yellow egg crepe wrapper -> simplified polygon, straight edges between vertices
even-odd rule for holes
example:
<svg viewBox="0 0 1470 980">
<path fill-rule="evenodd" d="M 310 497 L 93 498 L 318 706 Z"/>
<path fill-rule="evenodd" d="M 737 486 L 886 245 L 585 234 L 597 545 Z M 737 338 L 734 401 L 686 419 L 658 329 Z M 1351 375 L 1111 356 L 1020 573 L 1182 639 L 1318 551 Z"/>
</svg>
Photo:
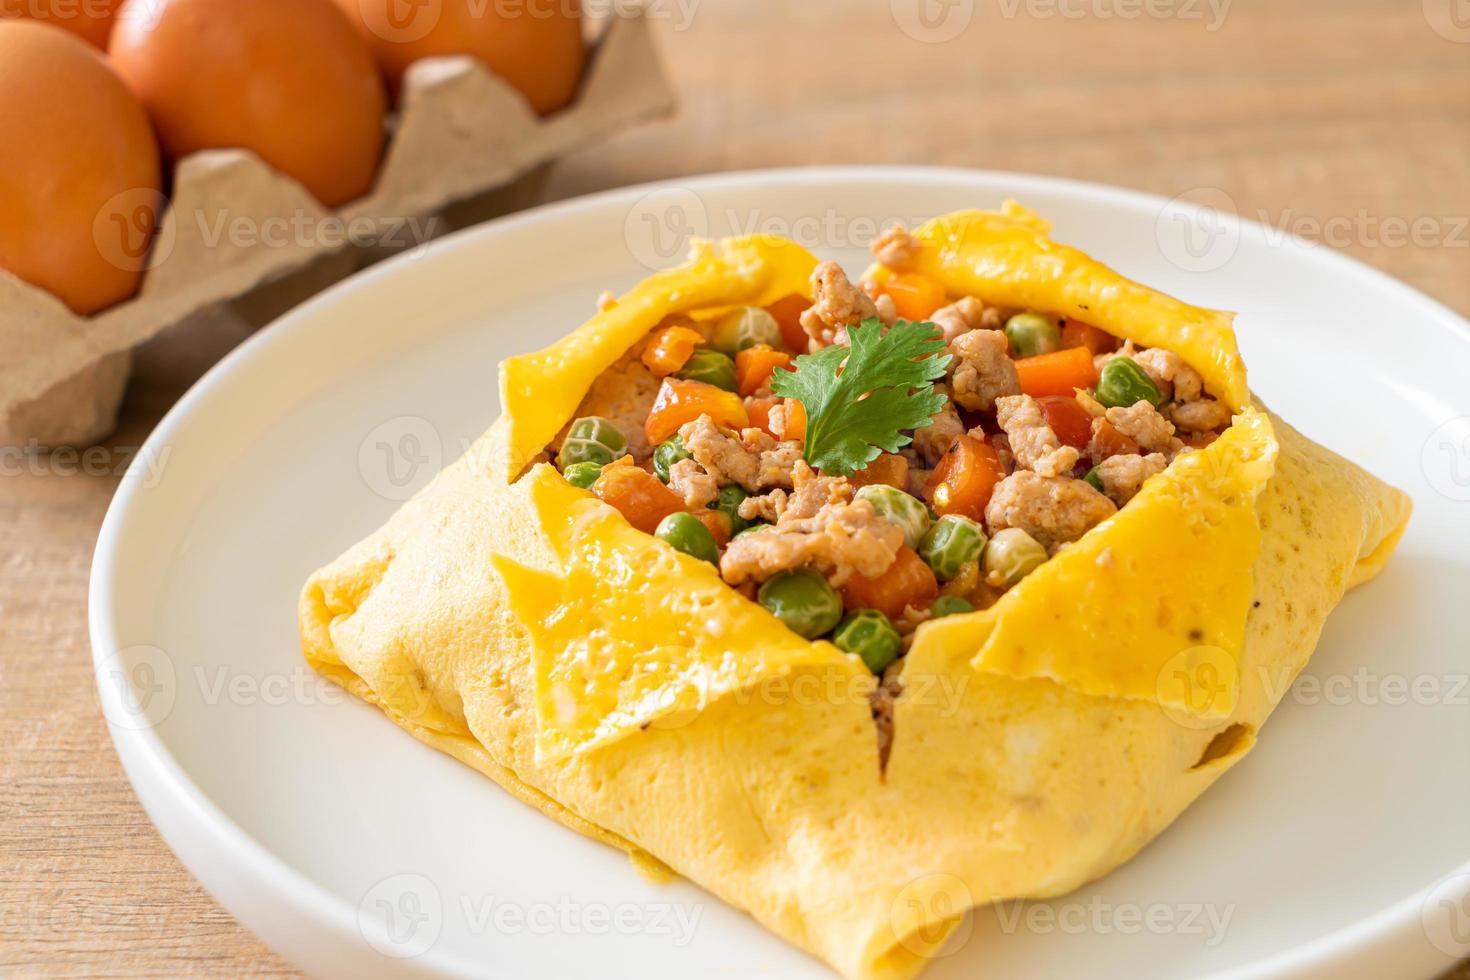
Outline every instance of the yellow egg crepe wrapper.
<svg viewBox="0 0 1470 980">
<path fill-rule="evenodd" d="M 793 243 L 760 237 L 699 244 L 687 265 L 652 276 L 553 347 L 501 365 L 502 416 L 476 444 L 376 532 L 309 579 L 299 604 L 303 651 L 315 668 L 381 709 L 414 736 L 462 760 L 572 829 L 624 849 L 646 868 L 669 867 L 748 913 L 850 978 L 909 978 L 939 949 L 968 908 L 1000 900 L 1061 895 L 1125 862 L 1254 745 L 1259 728 L 1311 653 L 1326 617 L 1345 592 L 1382 568 L 1409 518 L 1407 497 L 1303 437 L 1252 401 L 1228 314 L 1195 308 L 1124 279 L 1079 251 L 1049 241 L 1047 224 L 1015 204 L 998 213 L 958 212 L 923 225 L 915 268 L 956 294 L 1071 315 L 1140 344 L 1176 350 L 1239 415 L 1210 448 L 1182 455 L 1125 507 L 1009 591 L 992 608 L 923 624 L 905 661 L 887 769 L 881 772 L 869 698 L 878 682 L 859 661 L 825 642 L 807 642 L 722 582 L 714 568 L 632 528 L 615 510 L 568 484 L 539 454 L 574 414 L 591 383 L 669 313 L 704 311 L 807 291 L 814 258 Z"/>
</svg>

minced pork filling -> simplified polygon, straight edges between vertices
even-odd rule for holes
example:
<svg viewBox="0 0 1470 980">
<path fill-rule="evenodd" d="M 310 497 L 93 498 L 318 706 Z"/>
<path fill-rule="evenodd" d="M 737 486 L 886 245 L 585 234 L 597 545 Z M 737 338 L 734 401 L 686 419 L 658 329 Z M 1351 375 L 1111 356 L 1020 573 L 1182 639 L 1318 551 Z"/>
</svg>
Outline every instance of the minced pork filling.
<svg viewBox="0 0 1470 980">
<path fill-rule="evenodd" d="M 1096 326 L 1044 310 L 1003 309 L 980 296 L 950 296 L 938 282 L 907 269 L 919 245 L 897 225 L 872 244 L 883 274 L 855 284 L 835 262 L 819 262 L 811 277 L 811 299 L 794 294 L 765 307 L 742 307 L 701 316 L 670 315 L 593 384 L 573 421 L 548 448 L 564 478 L 614 506 L 634 526 L 717 566 L 724 579 L 806 638 L 828 638 L 881 674 L 904 653 L 917 627 L 927 619 L 981 609 L 1127 503 L 1177 456 L 1207 446 L 1233 421 L 1230 409 L 1206 390 L 1200 374 L 1175 352 L 1125 343 Z"/>
</svg>

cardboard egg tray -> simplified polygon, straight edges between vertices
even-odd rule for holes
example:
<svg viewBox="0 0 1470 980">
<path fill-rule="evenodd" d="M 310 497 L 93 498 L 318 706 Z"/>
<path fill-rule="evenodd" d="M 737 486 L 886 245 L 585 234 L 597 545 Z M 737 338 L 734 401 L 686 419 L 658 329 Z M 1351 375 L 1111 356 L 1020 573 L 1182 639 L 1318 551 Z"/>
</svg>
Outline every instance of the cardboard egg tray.
<svg viewBox="0 0 1470 980">
<path fill-rule="evenodd" d="M 410 68 L 374 188 L 366 196 L 335 211 L 323 208 L 303 187 L 244 150 L 222 150 L 197 153 L 179 162 L 168 207 L 151 240 L 140 234 L 135 255 L 126 228 L 97 229 L 98 246 L 110 257 L 145 270 L 136 296 L 91 317 L 78 317 L 54 296 L 0 269 L 0 338 L 8 355 L 0 361 L 0 445 L 42 447 L 93 443 L 111 432 L 135 358 L 161 348 L 193 348 L 192 359 L 212 358 L 308 296 L 377 260 L 453 230 L 533 203 L 554 160 L 635 124 L 671 114 L 676 103 L 644 16 L 617 16 L 600 25 L 575 103 L 544 119 L 536 115 L 514 89 L 471 58 L 430 58 Z"/>
</svg>

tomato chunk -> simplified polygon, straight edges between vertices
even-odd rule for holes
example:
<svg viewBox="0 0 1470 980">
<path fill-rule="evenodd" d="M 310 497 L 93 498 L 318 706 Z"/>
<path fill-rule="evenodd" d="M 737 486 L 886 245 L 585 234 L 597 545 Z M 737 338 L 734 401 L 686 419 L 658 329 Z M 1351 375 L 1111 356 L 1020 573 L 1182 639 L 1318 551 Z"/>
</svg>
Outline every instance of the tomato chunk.
<svg viewBox="0 0 1470 980">
<path fill-rule="evenodd" d="M 737 430 L 749 427 L 749 418 L 741 397 L 737 394 L 700 381 L 664 378 L 653 407 L 645 423 L 645 433 L 650 443 L 657 444 L 670 437 L 684 424 L 707 413 L 715 423 Z"/>
<path fill-rule="evenodd" d="M 783 339 L 788 350 L 798 354 L 807 353 L 809 340 L 800 323 L 800 315 L 812 305 L 812 300 L 799 294 L 790 294 L 765 307 L 766 312 L 771 314 L 780 328 Z"/>
<path fill-rule="evenodd" d="M 1036 399 L 1050 427 L 1062 443 L 1082 451 L 1086 450 L 1091 438 L 1092 418 L 1077 401 L 1075 397 L 1049 395 Z"/>
<path fill-rule="evenodd" d="M 784 399 L 786 408 L 785 428 L 783 433 L 777 435 L 778 439 L 798 441 L 804 443 L 807 420 L 807 414 L 803 403 L 794 399 Z"/>
<path fill-rule="evenodd" d="M 730 516 L 720 510 L 704 509 L 691 512 L 694 517 L 706 526 L 711 533 L 718 548 L 723 548 L 730 541 L 732 525 Z"/>
<path fill-rule="evenodd" d="M 665 486 L 652 474 L 636 466 L 614 463 L 605 467 L 589 490 L 617 510 L 637 529 L 651 534 L 665 516 L 685 509 L 683 499 Z"/>
<path fill-rule="evenodd" d="M 1004 477 L 1004 469 L 997 450 L 984 440 L 962 434 L 953 441 L 931 475 L 928 484 L 931 505 L 938 514 L 956 514 L 983 521 L 985 508 L 997 483 Z"/>
<path fill-rule="evenodd" d="M 1096 428 L 1091 441 L 1093 463 L 1099 463 L 1112 456 L 1138 454 L 1141 448 L 1136 441 L 1125 435 L 1105 419 L 1099 419 L 1095 424 Z"/>
<path fill-rule="evenodd" d="M 781 399 L 772 397 L 766 398 L 750 399 L 746 406 L 750 425 L 761 429 L 774 438 L 781 439 L 780 435 L 772 430 L 770 416 L 771 409 L 780 403 Z"/>
<path fill-rule="evenodd" d="M 933 571 L 912 548 L 902 545 L 889 569 L 878 576 L 871 578 L 854 574 L 839 591 L 846 609 L 876 609 L 895 621 L 902 616 L 906 607 L 927 608 L 938 595 L 938 583 Z"/>
<path fill-rule="evenodd" d="M 738 392 L 743 396 L 750 396 L 767 383 L 775 370 L 787 368 L 791 361 L 791 355 L 784 351 L 778 351 L 767 345 L 758 344 L 737 352 L 735 359 Z"/>
<path fill-rule="evenodd" d="M 676 372 L 684 366 L 703 339 L 700 333 L 692 328 L 677 325 L 664 328 L 656 332 L 642 354 L 642 361 L 656 377 L 663 377 Z"/>
<path fill-rule="evenodd" d="M 864 469 L 854 472 L 848 477 L 850 485 L 857 486 L 883 484 L 907 491 L 908 463 L 907 459 L 900 455 L 889 453 L 882 453 Z"/>
<path fill-rule="evenodd" d="M 1074 319 L 1067 318 L 1062 328 L 1061 339 L 1063 348 L 1085 348 L 1094 355 L 1110 352 L 1116 349 L 1118 345 L 1117 338 L 1101 329 Z"/>
</svg>

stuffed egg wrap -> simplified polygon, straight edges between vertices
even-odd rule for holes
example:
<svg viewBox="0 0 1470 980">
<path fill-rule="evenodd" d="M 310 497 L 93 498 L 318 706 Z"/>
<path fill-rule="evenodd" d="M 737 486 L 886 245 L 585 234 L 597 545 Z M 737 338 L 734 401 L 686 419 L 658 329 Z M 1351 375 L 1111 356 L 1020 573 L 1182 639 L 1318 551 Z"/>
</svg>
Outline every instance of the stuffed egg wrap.
<svg viewBox="0 0 1470 980">
<path fill-rule="evenodd" d="M 366 539 L 310 578 L 299 605 L 303 651 L 314 668 L 383 711 L 409 733 L 465 762 L 566 826 L 691 879 L 850 978 L 914 976 L 972 906 L 1063 894 L 1125 862 L 1253 747 L 1262 724 L 1311 654 L 1326 617 L 1348 589 L 1376 575 L 1398 542 L 1411 508 L 1405 495 L 1299 435 L 1252 398 L 1228 314 L 1194 307 L 1137 284 L 1050 238 L 1047 223 L 1015 204 L 999 212 L 958 212 L 875 242 L 876 264 L 857 281 L 790 242 L 763 236 L 698 243 L 686 265 L 650 276 L 552 347 L 501 364 L 501 416 L 467 453 Z"/>
</svg>

